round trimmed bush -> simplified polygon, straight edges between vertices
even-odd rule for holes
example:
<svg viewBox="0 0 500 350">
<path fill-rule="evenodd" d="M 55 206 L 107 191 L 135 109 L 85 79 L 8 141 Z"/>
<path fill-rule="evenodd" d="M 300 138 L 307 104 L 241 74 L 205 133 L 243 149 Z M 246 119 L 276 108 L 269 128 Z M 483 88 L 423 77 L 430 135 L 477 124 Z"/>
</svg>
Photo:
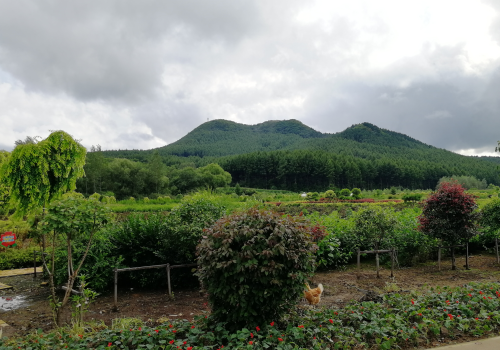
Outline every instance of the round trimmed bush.
<svg viewBox="0 0 500 350">
<path fill-rule="evenodd" d="M 233 329 L 260 326 L 270 322 L 279 320 L 290 308 L 294 306 L 302 295 L 306 279 L 312 275 L 315 266 L 314 253 L 317 247 L 311 240 L 311 229 L 301 217 L 283 217 L 275 212 L 253 209 L 243 212 L 230 215 L 219 220 L 213 226 L 206 230 L 203 239 L 197 248 L 198 262 L 199 268 L 197 274 L 201 282 L 208 292 L 214 321 L 227 323 L 226 328 Z"/>
</svg>

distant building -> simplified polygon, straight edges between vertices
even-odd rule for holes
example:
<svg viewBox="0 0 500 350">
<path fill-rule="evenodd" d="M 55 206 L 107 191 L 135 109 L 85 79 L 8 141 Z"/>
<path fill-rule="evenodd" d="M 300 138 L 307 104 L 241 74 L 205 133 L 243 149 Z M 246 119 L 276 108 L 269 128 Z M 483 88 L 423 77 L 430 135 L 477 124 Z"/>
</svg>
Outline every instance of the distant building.
<svg viewBox="0 0 500 350">
<path fill-rule="evenodd" d="M 308 195 L 304 192 L 300 195 L 302 198 L 306 198 L 307 196 Z"/>
</svg>

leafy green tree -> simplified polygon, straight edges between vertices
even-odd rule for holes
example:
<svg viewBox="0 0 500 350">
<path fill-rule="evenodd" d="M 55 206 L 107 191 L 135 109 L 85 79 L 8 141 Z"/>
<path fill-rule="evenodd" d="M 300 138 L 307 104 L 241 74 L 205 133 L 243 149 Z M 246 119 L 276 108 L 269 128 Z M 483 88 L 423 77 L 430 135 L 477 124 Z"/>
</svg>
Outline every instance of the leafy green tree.
<svg viewBox="0 0 500 350">
<path fill-rule="evenodd" d="M 85 156 L 86 152 L 85 148 L 68 134 L 62 131 L 55 131 L 44 140 L 37 143 L 30 143 L 18 144 L 11 154 L 3 170 L 3 176 L 6 184 L 10 189 L 10 194 L 16 206 L 16 214 L 21 215 L 43 207 L 64 193 L 75 189 L 77 179 L 84 175 Z"/>
<path fill-rule="evenodd" d="M 197 247 L 198 263 L 199 268 L 197 274 L 203 286 L 207 289 L 212 310 L 211 317 L 215 322 L 224 322 L 228 328 L 237 329 L 261 326 L 272 321 L 280 320 L 284 313 L 296 305 L 303 292 L 305 280 L 313 274 L 315 263 L 314 252 L 316 247 L 311 241 L 311 230 L 299 217 L 282 216 L 274 212 L 252 209 L 247 211 L 230 215 L 219 220 L 211 227 L 205 230 L 203 239 Z"/>
<path fill-rule="evenodd" d="M 76 196 L 67 196 L 67 197 L 51 203 L 45 216 L 41 224 L 42 230 L 46 235 L 50 235 L 52 248 L 50 268 L 43 262 L 49 277 L 51 292 L 51 303 L 55 311 L 57 325 L 61 327 L 61 315 L 64 308 L 70 299 L 72 289 L 75 281 L 91 246 L 94 234 L 110 220 L 109 210 L 103 206 L 103 204 L 94 199 L 86 199 Z M 55 258 L 56 246 L 60 237 L 65 240 L 67 251 L 67 289 L 61 302 L 55 292 L 54 274 L 55 268 Z M 79 262 L 74 262 L 72 253 L 73 247 L 73 240 L 86 237 L 87 241 L 86 248 Z"/>
<path fill-rule="evenodd" d="M 477 222 L 479 215 L 474 195 L 466 193 L 463 187 L 456 182 L 443 182 L 437 190 L 430 195 L 424 202 L 422 213 L 419 217 L 420 224 L 419 229 L 423 232 L 433 237 L 440 239 L 451 246 L 467 243 L 477 230 Z M 452 246 L 451 250 L 452 260 L 452 270 L 456 270 L 455 257 L 455 250 Z"/>
<path fill-rule="evenodd" d="M 86 175 L 86 187 L 85 193 L 102 192 L 103 177 L 104 177 L 107 165 L 106 159 L 105 159 L 100 145 L 96 146 L 92 145 L 90 150 L 87 154 L 85 167 L 84 167 Z M 89 190 L 87 184 L 87 183 L 90 182 L 93 189 Z"/>
<path fill-rule="evenodd" d="M 378 207 L 374 207 L 360 211 L 356 214 L 354 219 L 355 225 L 355 231 L 360 240 L 365 240 L 376 250 L 380 250 L 380 249 L 388 238 L 389 240 L 398 227 L 398 222 L 393 212 L 384 208 Z M 377 269 L 377 278 L 380 277 L 378 268 Z M 378 253 L 376 253 L 377 265 L 378 266 Z"/>
<path fill-rule="evenodd" d="M 383 246 L 385 238 L 386 239 L 395 232 L 398 226 L 398 222 L 393 212 L 387 209 L 378 206 L 374 206 L 371 208 L 359 211 L 355 215 L 355 231 L 359 238 L 369 243 L 375 250 L 379 250 Z"/>
<path fill-rule="evenodd" d="M 231 175 L 223 169 L 217 164 L 212 163 L 204 167 L 197 169 L 200 176 L 200 181 L 202 185 L 209 189 L 214 189 L 218 187 L 223 187 L 231 183 Z"/>
<path fill-rule="evenodd" d="M 239 196 L 243 194 L 243 192 L 239 184 L 240 183 L 236 183 L 235 188 L 235 193 Z"/>
<path fill-rule="evenodd" d="M 500 230 L 500 198 L 495 198 L 484 206 L 481 210 L 481 217 L 480 222 L 487 232 L 493 236 L 498 245 L 499 234 Z M 497 261 L 498 259 L 498 251 L 497 253 Z"/>
<path fill-rule="evenodd" d="M 158 151 L 159 150 L 155 150 L 149 160 L 148 164 L 148 168 L 152 176 L 153 181 L 155 186 L 155 193 L 160 193 L 162 188 L 168 183 L 168 179 L 165 175 L 166 168 L 162 160 L 162 158 Z"/>
</svg>

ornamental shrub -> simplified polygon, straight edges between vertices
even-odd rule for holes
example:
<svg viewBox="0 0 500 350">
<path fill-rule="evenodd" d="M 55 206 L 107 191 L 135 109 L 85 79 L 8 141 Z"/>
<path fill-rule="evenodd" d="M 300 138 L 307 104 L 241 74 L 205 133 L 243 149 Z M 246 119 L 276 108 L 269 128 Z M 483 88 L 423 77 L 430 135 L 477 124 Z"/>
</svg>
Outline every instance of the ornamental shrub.
<svg viewBox="0 0 500 350">
<path fill-rule="evenodd" d="M 360 199 L 361 197 L 362 192 L 361 191 L 359 188 L 353 188 L 352 190 L 352 194 L 355 199 Z"/>
<path fill-rule="evenodd" d="M 211 319 L 216 322 L 225 322 L 228 329 L 261 326 L 272 321 L 279 320 L 291 307 L 295 306 L 303 292 L 305 280 L 313 274 L 315 263 L 314 254 L 316 247 L 310 238 L 312 232 L 302 217 L 281 216 L 275 212 L 253 209 L 244 212 L 232 214 L 221 219 L 204 232 L 204 238 L 197 248 L 198 262 L 199 268 L 197 274 L 201 282 L 208 292 L 212 310 Z"/>
<path fill-rule="evenodd" d="M 477 207 L 474 195 L 466 193 L 463 187 L 456 182 L 442 182 L 436 192 L 435 190 L 424 202 L 422 214 L 419 217 L 419 229 L 424 233 L 441 240 L 450 245 L 458 245 L 462 243 L 466 243 L 473 237 L 476 232 L 476 222 L 480 214 L 476 211 Z M 454 252 L 454 248 L 451 248 L 452 262 L 452 270 L 456 270 Z"/>
</svg>

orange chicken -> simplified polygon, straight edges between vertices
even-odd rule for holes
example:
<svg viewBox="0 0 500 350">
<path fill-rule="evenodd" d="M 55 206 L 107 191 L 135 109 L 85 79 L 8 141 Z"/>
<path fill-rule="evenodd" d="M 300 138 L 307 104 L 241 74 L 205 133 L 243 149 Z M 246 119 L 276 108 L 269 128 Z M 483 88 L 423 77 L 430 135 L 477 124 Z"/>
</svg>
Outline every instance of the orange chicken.
<svg viewBox="0 0 500 350">
<path fill-rule="evenodd" d="M 308 290 L 304 291 L 304 296 L 308 301 L 310 305 L 315 305 L 319 303 L 323 290 L 324 290 L 322 284 L 320 283 L 317 288 L 311 289 L 309 285 L 306 282 L 305 284 Z"/>
</svg>

